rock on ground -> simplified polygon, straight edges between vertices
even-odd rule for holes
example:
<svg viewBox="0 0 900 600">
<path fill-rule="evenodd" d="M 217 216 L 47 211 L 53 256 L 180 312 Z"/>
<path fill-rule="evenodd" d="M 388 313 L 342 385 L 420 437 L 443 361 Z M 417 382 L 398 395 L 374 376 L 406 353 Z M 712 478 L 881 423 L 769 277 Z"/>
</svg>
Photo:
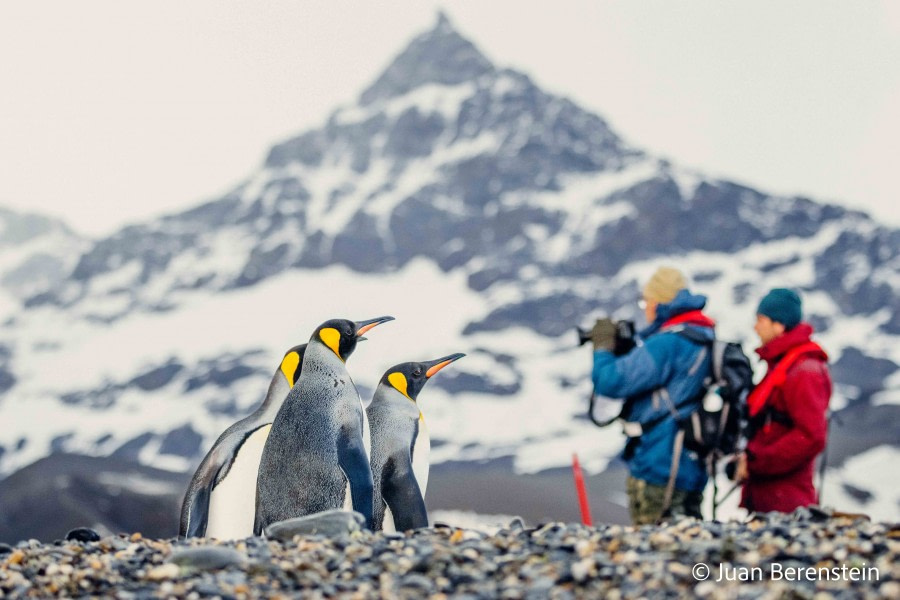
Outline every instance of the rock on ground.
<svg viewBox="0 0 900 600">
<path fill-rule="evenodd" d="M 336 537 L 298 535 L 286 542 L 257 538 L 225 543 L 196 539 L 185 541 L 145 539 L 138 534 L 104 538 L 95 542 L 59 541 L 51 545 L 26 540 L 0 555 L 0 598 L 116 596 L 122 598 L 191 597 L 255 598 L 260 597 L 360 598 L 660 598 L 694 596 L 705 598 L 900 598 L 900 526 L 801 509 L 792 515 L 758 515 L 745 522 L 704 522 L 686 519 L 662 526 L 627 527 L 609 524 L 593 527 L 555 522 L 536 528 L 523 528 L 519 522 L 492 535 L 444 526 L 400 534 L 388 534 L 359 531 Z M 792 581 L 772 577 L 776 563 L 782 570 L 812 567 L 818 575 L 837 568 L 878 569 L 864 580 L 808 578 Z M 717 582 L 719 565 L 724 563 L 737 580 Z M 711 569 L 709 579 L 698 582 L 696 565 L 703 563 Z"/>
</svg>

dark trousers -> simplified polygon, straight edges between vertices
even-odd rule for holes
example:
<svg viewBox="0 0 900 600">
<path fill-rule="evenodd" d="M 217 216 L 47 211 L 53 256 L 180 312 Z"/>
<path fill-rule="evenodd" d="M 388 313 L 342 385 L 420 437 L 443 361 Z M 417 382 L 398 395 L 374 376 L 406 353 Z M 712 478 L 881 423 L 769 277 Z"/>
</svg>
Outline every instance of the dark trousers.
<svg viewBox="0 0 900 600">
<path fill-rule="evenodd" d="M 629 476 L 626 483 L 626 489 L 629 501 L 629 511 L 633 525 L 655 524 L 662 517 L 666 486 L 652 484 L 640 479 Z M 681 515 L 702 519 L 701 508 L 703 493 L 674 489 L 669 512 L 672 516 Z"/>
</svg>

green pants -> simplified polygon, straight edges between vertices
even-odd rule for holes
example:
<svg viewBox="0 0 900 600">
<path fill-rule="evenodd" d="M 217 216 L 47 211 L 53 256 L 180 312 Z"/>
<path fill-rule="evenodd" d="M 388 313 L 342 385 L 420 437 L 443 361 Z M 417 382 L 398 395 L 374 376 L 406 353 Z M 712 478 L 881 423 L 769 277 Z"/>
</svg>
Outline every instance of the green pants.
<svg viewBox="0 0 900 600">
<path fill-rule="evenodd" d="M 649 483 L 643 480 L 628 476 L 626 485 L 626 489 L 629 501 L 629 508 L 631 519 L 634 525 L 655 524 L 662 516 L 664 499 L 666 487 Z M 684 515 L 702 519 L 701 508 L 703 493 L 699 492 L 692 492 L 676 489 L 673 492 L 669 513 L 673 515 Z"/>
</svg>

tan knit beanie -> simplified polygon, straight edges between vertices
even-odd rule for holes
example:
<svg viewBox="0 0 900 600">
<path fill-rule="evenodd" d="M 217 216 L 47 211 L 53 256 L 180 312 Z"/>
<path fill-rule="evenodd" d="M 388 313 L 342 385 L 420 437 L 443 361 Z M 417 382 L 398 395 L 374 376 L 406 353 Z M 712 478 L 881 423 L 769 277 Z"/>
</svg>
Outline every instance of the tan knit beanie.
<svg viewBox="0 0 900 600">
<path fill-rule="evenodd" d="M 664 304 L 672 301 L 680 290 L 687 287 L 687 282 L 685 276 L 677 269 L 670 267 L 659 267 L 644 287 L 643 292 L 644 297 L 649 300 Z"/>
</svg>

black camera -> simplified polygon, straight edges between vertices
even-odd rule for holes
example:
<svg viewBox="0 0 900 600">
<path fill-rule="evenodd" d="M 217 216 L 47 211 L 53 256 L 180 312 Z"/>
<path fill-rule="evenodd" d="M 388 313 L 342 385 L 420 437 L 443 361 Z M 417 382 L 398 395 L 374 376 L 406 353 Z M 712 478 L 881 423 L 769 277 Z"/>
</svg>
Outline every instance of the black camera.
<svg viewBox="0 0 900 600">
<path fill-rule="evenodd" d="M 629 353 L 636 345 L 636 330 L 634 321 L 624 320 L 615 321 L 616 332 L 615 341 L 615 346 L 613 352 L 617 357 Z M 576 330 L 578 337 L 578 345 L 580 346 L 591 341 L 591 331 L 576 326 Z"/>
<path fill-rule="evenodd" d="M 580 327 L 576 326 L 576 330 L 578 335 L 578 346 L 581 346 L 590 341 L 591 341 L 591 331 L 583 329 Z"/>
</svg>

